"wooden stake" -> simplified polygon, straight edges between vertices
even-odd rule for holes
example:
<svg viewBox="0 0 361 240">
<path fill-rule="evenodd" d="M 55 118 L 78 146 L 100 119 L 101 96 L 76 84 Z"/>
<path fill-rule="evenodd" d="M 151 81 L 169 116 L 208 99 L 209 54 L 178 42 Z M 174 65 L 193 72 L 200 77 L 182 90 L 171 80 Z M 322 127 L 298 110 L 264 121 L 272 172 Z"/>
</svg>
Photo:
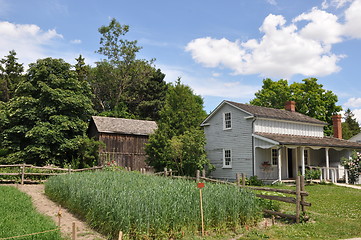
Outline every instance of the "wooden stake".
<svg viewBox="0 0 361 240">
<path fill-rule="evenodd" d="M 199 182 L 200 178 L 200 170 L 196 170 L 196 181 Z"/>
<path fill-rule="evenodd" d="M 202 188 L 199 188 L 200 192 L 200 205 L 201 221 L 201 232 L 203 238 L 204 236 L 204 220 L 203 211 L 202 196 Z M 197 171 L 199 171 L 198 169 Z"/>
<path fill-rule="evenodd" d="M 205 178 L 206 177 L 206 173 L 205 169 L 202 169 L 202 177 Z"/>
<path fill-rule="evenodd" d="M 301 191 L 305 191 L 305 183 L 304 176 L 300 176 L 300 189 Z M 305 213 L 305 207 L 302 203 L 301 208 L 303 213 Z M 301 195 L 301 202 L 304 202 L 305 200 L 305 196 Z"/>
<path fill-rule="evenodd" d="M 24 183 L 25 175 L 25 164 L 24 162 L 22 168 L 21 166 L 22 170 L 21 181 L 21 185 L 25 184 Z"/>
<path fill-rule="evenodd" d="M 296 179 L 296 223 L 299 223 L 300 221 L 300 202 L 301 198 L 300 189 L 300 176 L 297 176 Z"/>
<path fill-rule="evenodd" d="M 60 207 L 59 205 L 58 215 L 57 213 L 58 219 L 58 226 L 60 227 L 61 226 L 61 222 L 62 212 Z"/>
<path fill-rule="evenodd" d="M 167 168 L 165 166 L 164 171 L 164 176 L 165 176 L 169 175 L 167 173 Z"/>
<path fill-rule="evenodd" d="M 76 224 L 74 221 L 72 224 L 72 240 L 76 240 L 77 236 L 76 231 Z"/>
<path fill-rule="evenodd" d="M 71 172 L 71 165 L 69 165 L 68 168 L 68 174 L 72 173 Z"/>
<path fill-rule="evenodd" d="M 119 231 L 118 240 L 122 240 L 123 236 L 123 232 L 121 231 Z"/>
</svg>

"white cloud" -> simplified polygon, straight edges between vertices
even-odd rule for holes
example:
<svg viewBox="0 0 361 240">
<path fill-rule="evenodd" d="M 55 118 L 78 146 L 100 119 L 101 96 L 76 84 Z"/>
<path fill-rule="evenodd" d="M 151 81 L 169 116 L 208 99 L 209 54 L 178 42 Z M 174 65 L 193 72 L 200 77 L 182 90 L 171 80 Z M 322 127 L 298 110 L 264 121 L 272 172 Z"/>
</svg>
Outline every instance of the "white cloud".
<svg viewBox="0 0 361 240">
<path fill-rule="evenodd" d="M 277 5 L 277 4 L 276 0 L 267 0 L 268 3 L 272 5 Z"/>
<path fill-rule="evenodd" d="M 355 116 L 355 117 L 359 124 L 361 123 L 361 109 L 353 109 L 352 112 Z"/>
<path fill-rule="evenodd" d="M 219 67 L 231 69 L 235 75 L 242 75 L 257 74 L 263 77 L 269 77 L 290 78 L 294 75 L 298 74 L 306 76 L 313 76 L 317 77 L 329 75 L 337 72 L 341 69 L 338 65 L 338 61 L 346 56 L 341 54 L 336 54 L 331 51 L 333 45 L 345 41 L 346 37 L 357 38 L 361 38 L 361 30 L 360 26 L 361 18 L 361 0 L 354 0 L 345 11 L 345 18 L 343 24 L 338 16 L 317 8 L 313 8 L 309 12 L 301 14 L 293 19 L 291 23 L 287 23 L 283 16 L 270 14 L 265 18 L 263 23 L 259 30 L 264 35 L 259 39 L 253 39 L 243 42 L 239 40 L 233 41 L 224 38 L 220 39 L 215 39 L 211 37 L 207 37 L 195 39 L 188 43 L 185 50 L 191 53 L 192 57 L 196 62 L 201 64 L 206 67 L 215 68 Z M 338 7 L 346 6 L 349 0 L 334 0 L 330 2 L 323 1 L 324 8 L 328 4 Z"/>
<path fill-rule="evenodd" d="M 352 0 L 324 0 L 322 3 L 322 8 L 325 9 L 326 9 L 332 6 L 333 7 L 340 8 L 344 6 L 348 3 L 354 1 Z"/>
<path fill-rule="evenodd" d="M 353 38 L 361 39 L 361 12 L 361 0 L 355 0 L 345 12 L 345 21 L 346 19 L 345 28 L 345 34 L 350 37 Z"/>
<path fill-rule="evenodd" d="M 361 106 L 361 98 L 357 98 L 353 97 L 354 98 L 349 98 L 346 103 L 345 103 L 342 105 L 346 108 L 360 108 Z"/>
<path fill-rule="evenodd" d="M 75 44 L 81 44 L 82 42 L 82 41 L 78 39 L 73 39 L 75 40 L 71 40 L 70 43 Z"/>
<path fill-rule="evenodd" d="M 239 81 L 233 82 L 225 82 L 220 79 L 218 79 L 211 77 L 207 78 L 203 77 L 204 78 L 195 77 L 193 73 L 189 73 L 186 69 L 163 65 L 161 66 L 156 66 L 161 68 L 163 73 L 167 74 L 166 75 L 165 81 L 169 82 L 173 82 L 179 78 L 177 77 L 181 77 L 181 81 L 192 88 L 196 94 L 204 96 L 220 97 L 237 98 L 243 97 L 244 98 L 249 98 L 254 96 L 254 92 L 259 91 L 259 86 L 246 85 Z"/>
<path fill-rule="evenodd" d="M 27 24 L 14 24 L 6 21 L 4 22 L 0 22 L 0 56 L 5 56 L 11 50 L 15 50 L 20 61 L 26 65 L 37 60 L 37 59 L 47 57 L 46 52 L 46 48 L 52 44 L 54 40 L 63 38 L 62 35 L 57 33 L 55 29 L 44 31 L 37 25 Z"/>
</svg>

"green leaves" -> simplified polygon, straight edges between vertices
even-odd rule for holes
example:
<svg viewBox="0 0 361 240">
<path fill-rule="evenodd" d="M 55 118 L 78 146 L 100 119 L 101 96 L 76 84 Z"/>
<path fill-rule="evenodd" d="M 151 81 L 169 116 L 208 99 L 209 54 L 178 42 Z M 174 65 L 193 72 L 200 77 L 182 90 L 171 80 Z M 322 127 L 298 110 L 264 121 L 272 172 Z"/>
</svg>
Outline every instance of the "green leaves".
<svg viewBox="0 0 361 240">
<path fill-rule="evenodd" d="M 331 135 L 332 131 L 332 115 L 336 114 L 342 110 L 341 106 L 336 105 L 338 99 L 336 95 L 331 91 L 323 89 L 323 85 L 317 83 L 317 78 L 308 78 L 299 83 L 296 82 L 289 85 L 287 80 L 272 81 L 271 79 L 264 79 L 262 89 L 255 93 L 256 98 L 250 101 L 250 104 L 267 107 L 283 109 L 286 101 L 292 100 L 296 102 L 296 111 L 317 119 L 329 123 L 329 126 L 325 127 L 325 135 Z"/>
<path fill-rule="evenodd" d="M 148 163 L 156 169 L 161 170 L 165 167 L 171 168 L 177 170 L 180 175 L 193 175 L 196 169 L 204 169 L 204 166 L 210 166 L 204 149 L 205 141 L 204 131 L 200 129 L 200 122 L 207 116 L 203 108 L 203 101 L 201 97 L 194 94 L 191 88 L 182 84 L 179 79 L 175 84 L 170 85 L 167 93 L 164 107 L 160 110 L 160 118 L 158 122 L 158 128 L 154 134 L 150 136 L 149 143 L 146 147 L 146 151 L 148 155 Z"/>
</svg>

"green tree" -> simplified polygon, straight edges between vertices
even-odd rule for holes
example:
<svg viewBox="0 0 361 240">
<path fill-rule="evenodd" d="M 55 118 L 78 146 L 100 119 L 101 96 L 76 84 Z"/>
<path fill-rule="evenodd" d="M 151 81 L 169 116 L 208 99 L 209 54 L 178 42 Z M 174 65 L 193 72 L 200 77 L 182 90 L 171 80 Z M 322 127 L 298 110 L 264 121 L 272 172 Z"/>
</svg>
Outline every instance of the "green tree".
<svg viewBox="0 0 361 240">
<path fill-rule="evenodd" d="M 19 83 L 23 77 L 23 65 L 17 62 L 16 53 L 13 49 L 12 51 L 9 51 L 9 55 L 5 56 L 5 58 L 1 59 L 0 62 L 0 101 L 8 102 L 13 96 L 16 88 Z"/>
<path fill-rule="evenodd" d="M 25 80 L 19 84 L 14 98 L 9 101 L 7 107 L 7 116 L 8 122 L 2 135 L 3 141 L 3 146 L 9 150 L 10 154 L 2 161 L 13 162 L 25 162 L 40 165 L 47 163 L 51 163 L 62 166 L 67 163 L 82 161 L 79 165 L 92 165 L 95 159 L 85 154 L 81 154 L 80 149 L 86 148 L 93 152 L 97 147 L 97 142 L 90 140 L 86 140 L 85 132 L 88 124 L 87 122 L 93 112 L 91 98 L 91 93 L 87 83 L 83 81 L 78 81 L 76 72 L 71 70 L 71 65 L 65 62 L 61 59 L 46 58 L 29 65 L 29 69 Z"/>
<path fill-rule="evenodd" d="M 296 111 L 317 119 L 328 123 L 329 125 L 325 127 L 325 135 L 332 135 L 332 115 L 336 114 L 342 110 L 341 106 L 336 105 L 338 99 L 336 95 L 331 91 L 323 89 L 323 85 L 317 83 L 317 78 L 309 78 L 302 80 L 302 83 L 295 82 L 289 86 L 286 80 L 279 80 L 278 83 L 266 78 L 263 82 L 264 86 L 255 94 L 256 98 L 250 100 L 250 104 L 261 106 L 283 109 L 286 101 L 292 100 L 296 102 Z"/>
<path fill-rule="evenodd" d="M 157 170 L 161 170 L 165 167 L 176 169 L 180 174 L 193 175 L 196 169 L 201 169 L 206 165 L 210 166 L 209 161 L 207 160 L 204 147 L 205 143 L 205 137 L 200 125 L 201 121 L 206 117 L 206 113 L 203 109 L 203 99 L 199 96 L 194 94 L 191 88 L 182 84 L 179 79 L 175 84 L 171 84 L 168 89 L 164 106 L 160 112 L 160 118 L 158 122 L 158 128 L 154 134 L 150 136 L 149 142 L 146 147 L 146 151 L 148 155 L 148 163 Z"/>
<path fill-rule="evenodd" d="M 342 135 L 344 139 L 349 139 L 360 132 L 360 127 L 354 115 L 350 109 L 348 108 L 345 112 L 344 116 L 344 120 L 345 120 L 342 124 Z"/>
<path fill-rule="evenodd" d="M 153 66 L 154 60 L 149 61 L 141 59 L 137 59 L 136 55 L 142 47 L 137 46 L 137 41 L 128 41 L 123 37 L 129 32 L 129 25 L 122 25 L 113 18 L 108 26 L 103 26 L 99 28 L 99 32 L 102 36 L 100 40 L 101 46 L 97 52 L 107 57 L 107 59 L 98 62 L 96 67 L 90 72 L 89 82 L 95 95 L 95 108 L 99 113 L 106 112 L 101 115 L 114 116 L 130 116 L 141 119 L 151 119 L 155 120 L 159 118 L 158 113 L 164 102 L 167 86 L 164 80 L 164 74 Z"/>
</svg>

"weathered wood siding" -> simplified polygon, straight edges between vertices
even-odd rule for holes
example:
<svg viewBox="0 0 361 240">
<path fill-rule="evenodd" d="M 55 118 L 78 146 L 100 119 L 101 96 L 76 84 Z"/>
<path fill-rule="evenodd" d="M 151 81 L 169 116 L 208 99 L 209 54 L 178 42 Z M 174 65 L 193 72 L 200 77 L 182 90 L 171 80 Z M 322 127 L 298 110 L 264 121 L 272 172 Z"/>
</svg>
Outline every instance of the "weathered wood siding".
<svg viewBox="0 0 361 240">
<path fill-rule="evenodd" d="M 211 173 L 211 176 L 216 178 L 234 180 L 237 173 L 244 173 L 248 176 L 253 175 L 252 150 L 252 119 L 244 119 L 249 115 L 229 105 L 225 104 L 207 121 L 208 126 L 204 126 L 205 135 L 207 140 L 206 149 L 207 155 L 211 163 L 215 166 L 216 170 Z M 232 168 L 223 168 L 223 149 L 230 149 L 232 152 Z M 223 114 L 230 111 L 232 115 L 232 129 L 223 130 Z"/>
<path fill-rule="evenodd" d="M 148 141 L 148 136 L 134 135 L 121 135 L 117 134 L 99 133 L 99 141 L 103 142 L 105 145 L 100 152 L 100 156 L 102 163 L 109 161 L 115 161 L 118 166 L 127 167 L 131 167 L 132 170 L 138 170 L 141 168 L 149 168 L 145 162 L 146 158 L 145 145 Z"/>
</svg>

